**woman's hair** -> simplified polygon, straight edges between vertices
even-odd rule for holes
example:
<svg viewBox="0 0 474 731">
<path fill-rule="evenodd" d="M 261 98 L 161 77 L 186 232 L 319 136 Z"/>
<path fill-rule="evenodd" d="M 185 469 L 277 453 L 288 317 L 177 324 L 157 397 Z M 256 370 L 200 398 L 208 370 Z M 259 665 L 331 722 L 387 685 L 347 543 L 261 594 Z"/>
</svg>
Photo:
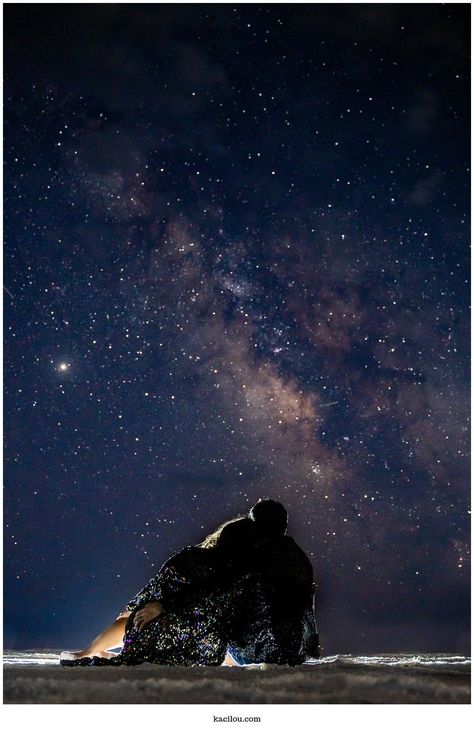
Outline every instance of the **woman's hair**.
<svg viewBox="0 0 474 731">
<path fill-rule="evenodd" d="M 206 537 L 202 542 L 196 545 L 202 548 L 218 548 L 224 550 L 228 550 L 237 549 L 241 546 L 247 545 L 253 540 L 254 527 L 252 521 L 246 516 L 239 515 L 222 524 L 213 532 Z"/>
</svg>

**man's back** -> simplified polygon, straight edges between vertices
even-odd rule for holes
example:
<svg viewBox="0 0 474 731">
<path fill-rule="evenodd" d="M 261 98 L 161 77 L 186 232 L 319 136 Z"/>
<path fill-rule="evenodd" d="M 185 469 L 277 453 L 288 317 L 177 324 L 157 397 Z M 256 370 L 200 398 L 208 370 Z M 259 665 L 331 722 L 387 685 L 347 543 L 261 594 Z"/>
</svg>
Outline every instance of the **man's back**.
<svg viewBox="0 0 474 731">
<path fill-rule="evenodd" d="M 268 662 L 282 664 L 299 664 L 309 657 L 319 655 L 319 646 L 314 616 L 314 585 L 312 565 L 306 555 L 291 537 L 284 535 L 264 537 L 256 542 L 252 558 L 252 585 L 235 629 L 229 652 L 242 662 Z"/>
<path fill-rule="evenodd" d="M 282 535 L 262 539 L 256 543 L 255 552 L 255 565 L 265 578 L 270 594 L 278 604 L 290 606 L 295 592 L 300 600 L 311 598 L 314 590 L 313 573 L 312 565 L 304 552 L 290 536 Z"/>
</svg>

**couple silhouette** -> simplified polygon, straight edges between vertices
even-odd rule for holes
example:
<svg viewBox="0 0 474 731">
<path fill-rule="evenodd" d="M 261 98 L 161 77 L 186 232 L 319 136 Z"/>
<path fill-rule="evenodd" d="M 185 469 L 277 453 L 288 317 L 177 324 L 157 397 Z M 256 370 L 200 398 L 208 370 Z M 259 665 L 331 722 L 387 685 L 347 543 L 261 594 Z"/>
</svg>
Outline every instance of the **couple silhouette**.
<svg viewBox="0 0 474 731">
<path fill-rule="evenodd" d="M 168 665 L 240 665 L 267 663 L 297 665 L 312 657 L 319 657 L 319 642 L 314 613 L 314 582 L 312 565 L 303 551 L 290 536 L 286 535 L 288 515 L 283 505 L 271 499 L 258 500 L 247 516 L 238 516 L 220 526 L 200 544 L 186 548 L 168 560 L 148 583 L 126 606 L 113 623 L 102 632 L 82 652 L 61 652 L 61 665 L 134 665 L 146 662 Z M 121 651 L 114 653 L 110 649 L 119 647 Z"/>
</svg>

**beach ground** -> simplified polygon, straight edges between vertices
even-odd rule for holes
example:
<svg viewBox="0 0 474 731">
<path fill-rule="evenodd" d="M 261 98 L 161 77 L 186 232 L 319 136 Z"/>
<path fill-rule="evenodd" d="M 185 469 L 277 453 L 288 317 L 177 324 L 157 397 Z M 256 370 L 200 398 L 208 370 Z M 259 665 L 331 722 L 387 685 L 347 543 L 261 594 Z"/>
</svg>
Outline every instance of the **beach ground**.
<svg viewBox="0 0 474 731">
<path fill-rule="evenodd" d="M 261 665 L 244 668 L 234 667 L 174 667 L 145 664 L 133 667 L 62 667 L 56 664 L 34 665 L 4 665 L 4 704 L 282 704 L 470 704 L 470 665 L 455 670 L 435 667 L 374 666 L 334 663 L 310 664 L 297 667 Z"/>
</svg>

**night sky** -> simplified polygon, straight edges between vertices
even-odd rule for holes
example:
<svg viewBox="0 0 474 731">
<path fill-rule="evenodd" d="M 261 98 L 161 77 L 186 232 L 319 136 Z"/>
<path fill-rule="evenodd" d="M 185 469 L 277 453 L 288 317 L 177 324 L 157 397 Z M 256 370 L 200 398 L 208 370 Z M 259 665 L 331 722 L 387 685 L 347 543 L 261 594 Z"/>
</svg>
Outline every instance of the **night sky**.
<svg viewBox="0 0 474 731">
<path fill-rule="evenodd" d="M 5 248 L 4 252 L 5 414 L 5 645 L 18 648 L 78 648 L 110 620 L 173 552 L 200 540 L 220 522 L 249 508 L 261 495 L 281 500 L 290 512 L 289 531 L 312 559 L 318 583 L 317 614 L 323 652 L 469 651 L 469 64 L 469 5 L 5 5 Z"/>
</svg>

